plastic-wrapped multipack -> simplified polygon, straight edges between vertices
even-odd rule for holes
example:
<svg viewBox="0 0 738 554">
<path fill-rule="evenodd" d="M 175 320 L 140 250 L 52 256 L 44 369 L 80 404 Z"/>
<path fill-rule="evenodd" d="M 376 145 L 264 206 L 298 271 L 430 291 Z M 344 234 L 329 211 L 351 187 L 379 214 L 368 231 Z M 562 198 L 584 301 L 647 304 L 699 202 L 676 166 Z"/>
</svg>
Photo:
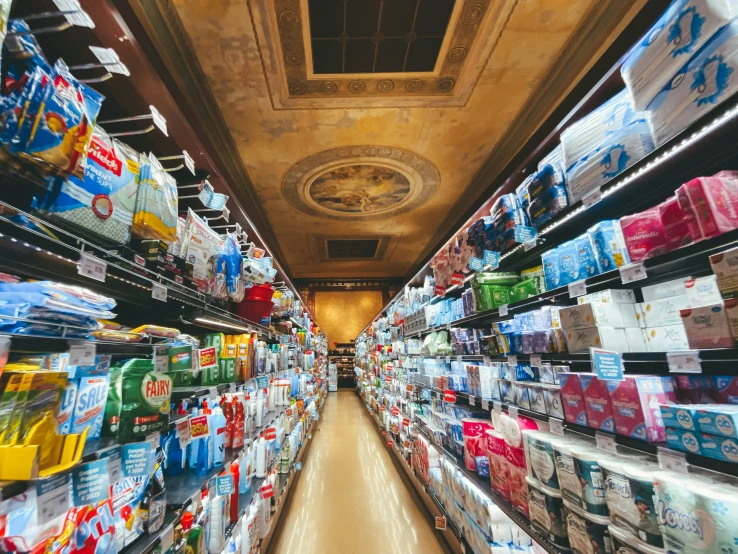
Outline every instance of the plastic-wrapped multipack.
<svg viewBox="0 0 738 554">
<path fill-rule="evenodd" d="M 177 238 L 178 202 L 178 195 L 175 179 L 164 170 L 153 154 L 141 158 L 139 188 L 137 196 L 132 231 L 137 237 L 161 240 L 168 243 L 174 242 Z"/>
<path fill-rule="evenodd" d="M 643 118 L 643 114 L 639 114 L 635 111 L 630 93 L 625 89 L 583 118 L 569 126 L 561 135 L 562 152 L 564 169 L 568 171 L 574 165 L 600 146 L 611 136 L 635 121 Z"/>
<path fill-rule="evenodd" d="M 647 119 L 656 145 L 660 145 L 676 135 L 731 96 L 738 88 L 738 21 L 734 21 L 724 27 L 707 42 L 700 50 L 653 99 L 647 107 Z"/>
<path fill-rule="evenodd" d="M 196 214 L 190 208 L 187 219 L 187 229 L 182 243 L 181 256 L 187 261 L 193 263 L 193 278 L 200 292 L 211 294 L 215 287 L 215 259 L 224 247 L 224 240 L 214 231 Z"/>
<path fill-rule="evenodd" d="M 732 230 L 738 227 L 738 173 L 731 171 L 722 171 L 710 177 L 698 177 L 681 186 L 676 192 L 677 199 L 682 209 L 689 215 L 693 216 L 699 228 L 700 235 L 705 238 L 713 237 Z"/>
<path fill-rule="evenodd" d="M 648 125 L 645 120 L 641 119 L 633 122 L 607 138 L 601 145 L 568 168 L 566 175 L 566 181 L 571 203 L 575 203 L 592 190 L 603 185 L 610 180 L 653 151 L 654 145 Z"/>
<path fill-rule="evenodd" d="M 644 110 L 661 90 L 716 32 L 738 16 L 738 3 L 734 0 L 675 0 L 637 45 L 632 48 L 621 68 L 622 78 L 632 95 L 635 109 Z"/>
<path fill-rule="evenodd" d="M 127 243 L 129 239 L 138 188 L 139 168 L 139 154 L 126 145 L 108 136 L 102 128 L 96 127 L 93 133 L 82 180 L 74 176 L 52 188 L 40 207 L 50 216 L 62 219 L 109 241 L 121 244 Z"/>
</svg>

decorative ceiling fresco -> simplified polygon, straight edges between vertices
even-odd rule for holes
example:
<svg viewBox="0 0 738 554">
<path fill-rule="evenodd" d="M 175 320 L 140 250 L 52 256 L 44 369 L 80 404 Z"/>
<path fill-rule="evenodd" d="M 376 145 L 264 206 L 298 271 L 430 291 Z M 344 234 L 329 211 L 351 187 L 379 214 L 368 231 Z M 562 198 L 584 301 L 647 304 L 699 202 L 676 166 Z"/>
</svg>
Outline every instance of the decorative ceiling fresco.
<svg viewBox="0 0 738 554">
<path fill-rule="evenodd" d="M 489 175 L 498 172 L 647 0 L 156 0 L 155 5 L 168 25 L 156 31 L 170 33 L 189 54 L 187 67 L 212 93 L 248 176 L 239 186 L 251 186 L 273 230 L 281 258 L 291 275 L 298 278 L 349 277 L 403 277 L 424 256 L 489 184 Z M 375 257 L 346 255 L 337 259 L 326 254 L 326 240 L 380 240 Z"/>
</svg>

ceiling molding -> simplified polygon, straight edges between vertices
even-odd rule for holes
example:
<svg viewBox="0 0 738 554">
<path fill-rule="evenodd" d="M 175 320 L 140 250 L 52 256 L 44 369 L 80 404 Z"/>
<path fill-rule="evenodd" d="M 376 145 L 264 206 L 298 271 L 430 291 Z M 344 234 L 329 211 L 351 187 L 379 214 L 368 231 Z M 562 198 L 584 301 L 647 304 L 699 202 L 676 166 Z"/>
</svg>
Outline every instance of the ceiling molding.
<svg viewBox="0 0 738 554">
<path fill-rule="evenodd" d="M 582 18 L 581 22 L 562 49 L 556 61 L 541 78 L 533 94 L 518 113 L 514 122 L 497 142 L 495 147 L 468 187 L 466 192 L 450 210 L 443 226 L 439 227 L 431 240 L 407 275 L 410 279 L 458 228 L 459 222 L 474 206 L 478 206 L 482 197 L 489 197 L 495 192 L 488 189 L 501 177 L 501 173 L 583 76 L 584 72 L 596 62 L 599 56 L 593 57 L 592 52 L 600 52 L 610 42 L 613 31 L 628 23 L 633 16 L 634 6 L 643 5 L 646 0 L 601 0 L 592 6 Z"/>
<path fill-rule="evenodd" d="M 215 97 L 207 84 L 208 80 L 197 58 L 193 45 L 174 5 L 171 0 L 114 0 L 130 6 L 162 60 L 182 100 L 189 104 L 189 114 L 195 114 L 199 119 L 199 128 L 207 142 L 217 150 L 217 157 L 221 162 L 225 180 L 238 196 L 238 201 L 265 243 L 288 274 L 290 269 L 271 225 L 260 208 L 260 202 L 234 140 Z"/>
<path fill-rule="evenodd" d="M 346 262 L 350 262 L 359 261 L 367 263 L 378 262 L 385 262 L 390 260 L 400 239 L 403 234 L 381 234 L 374 233 L 370 234 L 329 235 L 321 234 L 306 234 L 311 254 L 314 259 L 316 264 L 321 263 L 340 264 Z M 348 258 L 344 259 L 330 258 L 327 251 L 327 240 L 375 240 L 379 241 L 376 253 L 374 258 Z"/>
</svg>

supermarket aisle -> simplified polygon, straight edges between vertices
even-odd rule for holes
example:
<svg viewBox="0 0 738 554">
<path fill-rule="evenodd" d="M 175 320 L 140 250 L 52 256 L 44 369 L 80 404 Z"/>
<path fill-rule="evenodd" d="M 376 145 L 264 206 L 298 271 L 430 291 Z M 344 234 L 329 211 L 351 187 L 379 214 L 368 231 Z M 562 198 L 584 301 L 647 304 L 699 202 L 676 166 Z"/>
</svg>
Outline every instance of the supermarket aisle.
<svg viewBox="0 0 738 554">
<path fill-rule="evenodd" d="M 279 520 L 280 528 L 272 542 L 269 554 L 291 554 L 298 551 L 302 554 L 329 554 L 395 552 L 433 554 L 443 552 L 430 527 L 408 492 L 375 428 L 365 407 L 353 391 L 340 391 L 329 395 L 320 428 L 316 434 L 289 509 Z"/>
</svg>

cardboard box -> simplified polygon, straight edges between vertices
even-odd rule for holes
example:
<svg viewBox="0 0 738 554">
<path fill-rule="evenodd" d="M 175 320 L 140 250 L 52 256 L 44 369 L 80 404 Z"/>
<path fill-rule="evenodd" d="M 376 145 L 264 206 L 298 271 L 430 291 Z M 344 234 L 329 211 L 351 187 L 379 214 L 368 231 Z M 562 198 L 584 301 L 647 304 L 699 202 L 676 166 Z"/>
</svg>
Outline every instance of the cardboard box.
<svg viewBox="0 0 738 554">
<path fill-rule="evenodd" d="M 708 441 L 712 438 L 709 436 L 702 437 L 700 433 L 695 431 L 690 431 L 682 429 L 666 428 L 665 437 L 667 447 L 679 451 L 694 454 L 702 454 L 700 445 L 704 441 Z"/>
<path fill-rule="evenodd" d="M 620 352 L 629 352 L 629 346 L 624 328 L 604 327 L 589 327 L 589 328 L 570 330 L 565 333 L 569 353 L 589 352 L 589 348 L 593 347 Z"/>
<path fill-rule="evenodd" d="M 560 309 L 559 315 L 562 328 L 567 331 L 571 330 L 597 326 L 622 328 L 629 327 L 639 327 L 634 307 L 629 304 L 619 304 L 599 302 L 594 302 Z"/>
<path fill-rule="evenodd" d="M 690 307 L 687 295 L 685 295 L 643 302 L 641 311 L 646 328 L 653 327 L 658 327 L 677 324 L 681 322 L 680 310 Z"/>
<path fill-rule="evenodd" d="M 725 310 L 732 336 L 733 336 L 734 340 L 738 340 L 738 298 L 731 298 L 724 301 Z"/>
<path fill-rule="evenodd" d="M 636 299 L 634 291 L 630 289 L 608 289 L 606 290 L 588 294 L 578 297 L 578 304 L 584 304 L 594 302 L 599 302 L 623 304 L 636 304 Z"/>
<path fill-rule="evenodd" d="M 713 380 L 715 387 L 717 399 L 718 403 L 731 404 L 738 404 L 738 377 L 732 376 L 713 376 Z"/>
<path fill-rule="evenodd" d="M 690 307 L 696 307 L 718 303 L 722 301 L 722 297 L 717 284 L 717 279 L 715 274 L 695 279 L 687 279 L 684 283 Z"/>
<path fill-rule="evenodd" d="M 646 340 L 647 348 L 649 352 L 664 352 L 684 350 L 689 350 L 689 344 L 686 332 L 683 324 L 678 324 L 659 327 L 647 328 L 644 331 L 644 336 Z"/>
<path fill-rule="evenodd" d="M 720 291 L 723 296 L 734 296 L 738 294 L 738 247 L 713 255 L 709 257 L 710 263 L 717 280 L 717 284 Z"/>
<path fill-rule="evenodd" d="M 629 352 L 648 352 L 648 348 L 644 334 L 644 330 L 640 328 L 625 328 L 626 337 L 629 347 Z"/>
<path fill-rule="evenodd" d="M 561 385 L 560 391 L 565 418 L 567 422 L 585 426 L 589 426 L 586 410 L 584 397 L 578 373 L 565 373 L 559 373 L 559 378 Z"/>
<path fill-rule="evenodd" d="M 730 405 L 721 406 L 719 405 L 706 405 L 701 407 L 697 412 L 697 422 L 698 428 L 701 432 L 719 436 L 738 438 L 738 406 Z"/>
<path fill-rule="evenodd" d="M 702 455 L 719 460 L 734 463 L 738 462 L 738 442 L 735 438 L 713 435 L 703 433 L 699 436 L 700 444 L 700 451 Z"/>
<path fill-rule="evenodd" d="M 599 379 L 595 374 L 589 373 L 581 373 L 579 378 L 590 428 L 611 432 L 615 432 L 615 424 L 613 416 L 612 404 L 606 381 Z"/>
<path fill-rule="evenodd" d="M 687 335 L 690 349 L 730 348 L 734 346 L 734 341 L 724 304 L 721 302 L 717 304 L 681 310 L 681 315 Z"/>
<path fill-rule="evenodd" d="M 686 295 L 684 284 L 685 279 L 678 279 L 669 281 L 653 285 L 642 287 L 641 292 L 645 303 L 656 300 L 678 296 L 682 296 Z"/>
<path fill-rule="evenodd" d="M 622 381 L 606 381 L 606 385 L 610 395 L 615 428 L 617 434 L 651 442 L 663 442 L 665 438 L 664 422 L 661 413 L 660 404 L 677 401 L 674 391 L 673 382 L 670 377 L 646 376 L 634 376 L 626 375 Z"/>
<path fill-rule="evenodd" d="M 665 427 L 690 431 L 699 431 L 698 418 L 698 409 L 706 405 L 694 405 L 669 403 L 660 405 L 661 414 Z"/>
</svg>

